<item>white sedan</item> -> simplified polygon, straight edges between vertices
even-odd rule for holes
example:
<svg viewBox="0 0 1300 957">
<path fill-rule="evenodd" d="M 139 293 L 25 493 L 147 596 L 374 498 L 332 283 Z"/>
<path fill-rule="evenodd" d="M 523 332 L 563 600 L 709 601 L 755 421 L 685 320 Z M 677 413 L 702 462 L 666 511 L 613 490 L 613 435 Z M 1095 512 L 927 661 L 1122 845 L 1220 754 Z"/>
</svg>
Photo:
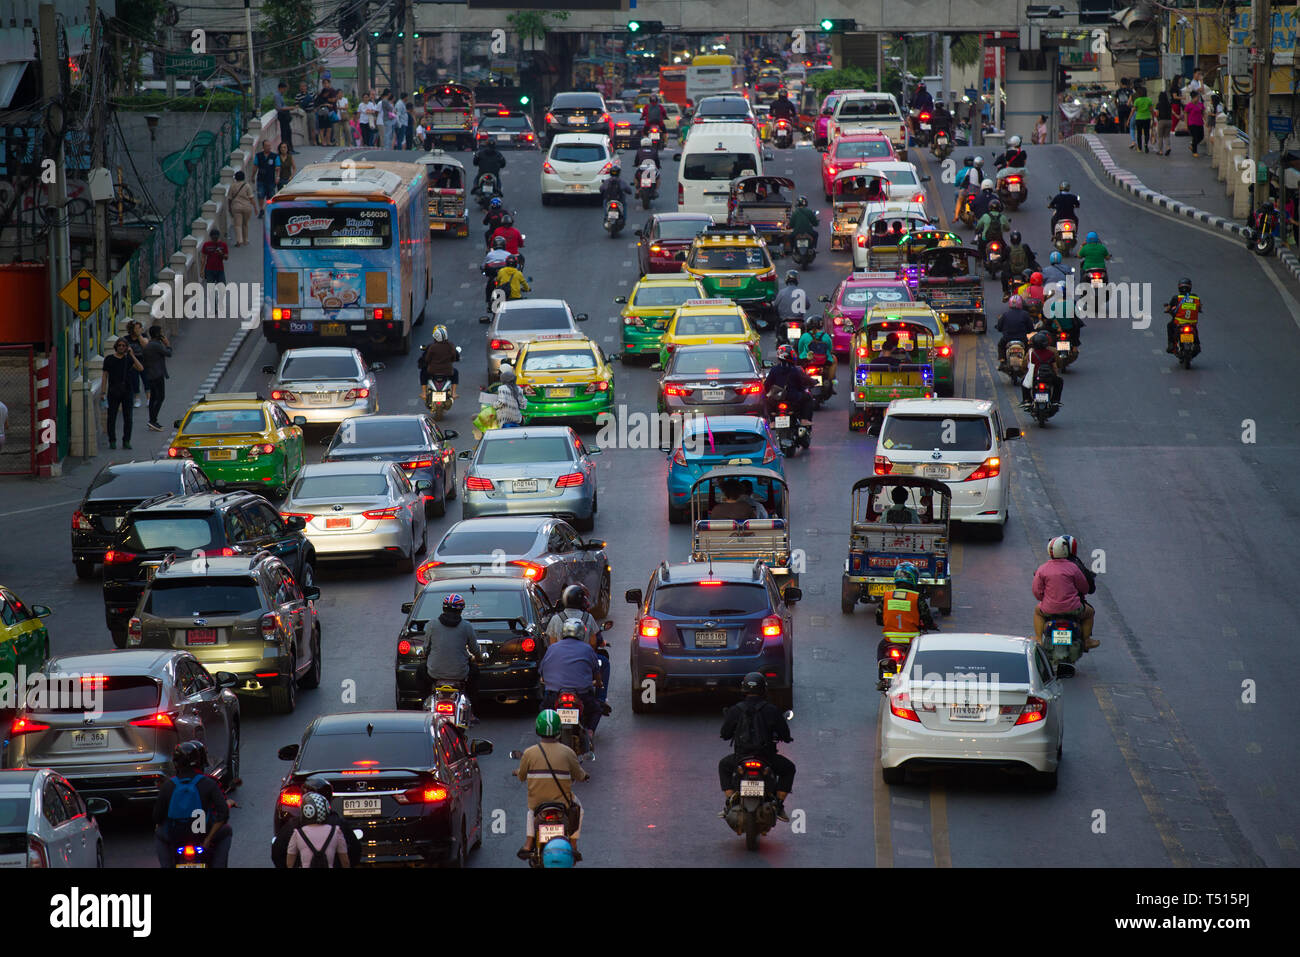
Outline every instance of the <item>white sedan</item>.
<svg viewBox="0 0 1300 957">
<path fill-rule="evenodd" d="M 1045 789 L 1056 788 L 1063 738 L 1063 690 L 1045 654 L 1032 639 L 984 634 L 925 634 L 914 640 L 902 670 L 889 684 L 882 710 L 880 746 L 882 776 L 886 784 L 902 784 L 908 767 L 980 765 L 1030 772 Z"/>
<path fill-rule="evenodd" d="M 583 133 L 560 133 L 553 136 L 547 155 L 542 164 L 541 181 L 542 203 L 548 206 L 556 196 L 599 196 L 601 186 L 615 159 L 608 136 L 603 134 Z"/>
<path fill-rule="evenodd" d="M 63 776 L 49 769 L 0 770 L 0 868 L 97 868 L 103 866 L 103 848 L 100 830 L 95 817 L 109 813 L 109 803 L 98 797 L 83 799 Z"/>
<path fill-rule="evenodd" d="M 926 202 L 926 191 L 924 183 L 928 181 L 928 177 L 923 177 L 911 162 L 888 161 L 871 163 L 870 168 L 871 172 L 886 177 L 889 181 L 889 199 L 894 202 L 916 203 L 924 207 Z"/>
</svg>

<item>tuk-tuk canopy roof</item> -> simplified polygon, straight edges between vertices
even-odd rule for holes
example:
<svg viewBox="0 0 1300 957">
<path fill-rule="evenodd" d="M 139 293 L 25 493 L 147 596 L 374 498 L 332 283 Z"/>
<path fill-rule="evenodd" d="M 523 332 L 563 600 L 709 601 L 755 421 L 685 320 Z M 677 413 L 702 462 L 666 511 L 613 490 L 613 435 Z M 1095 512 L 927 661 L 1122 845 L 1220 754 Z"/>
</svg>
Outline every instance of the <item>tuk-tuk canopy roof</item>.
<svg viewBox="0 0 1300 957">
<path fill-rule="evenodd" d="M 462 161 L 440 149 L 434 149 L 418 156 L 416 162 L 437 167 L 448 166 L 464 170 L 464 165 Z"/>
<path fill-rule="evenodd" d="M 448 96 L 458 93 L 468 99 L 473 99 L 473 88 L 457 81 L 446 81 L 427 87 L 424 91 L 426 97 L 431 96 L 437 97 Z"/>
<path fill-rule="evenodd" d="M 902 475 L 889 475 L 885 476 L 871 476 L 858 480 L 851 489 L 855 493 L 862 489 L 867 488 L 871 489 L 873 494 L 885 488 L 891 487 L 902 486 L 925 489 L 938 494 L 945 499 L 950 499 L 952 494 L 948 486 L 943 482 L 933 479 L 916 476 Z"/>
<path fill-rule="evenodd" d="M 749 480 L 760 479 L 766 482 L 775 482 L 784 489 L 788 490 L 788 484 L 783 476 L 776 472 L 763 468 L 744 466 L 722 466 L 711 469 L 694 482 L 692 486 L 692 494 L 696 494 L 696 490 L 715 482 L 719 484 L 727 480 Z"/>
<path fill-rule="evenodd" d="M 937 258 L 937 254 L 942 253 L 966 256 L 979 256 L 979 251 L 977 247 L 959 243 L 955 245 L 941 246 L 918 250 L 916 254 L 919 259 L 923 260 L 933 258 Z"/>
<path fill-rule="evenodd" d="M 732 185 L 733 190 L 744 190 L 747 186 L 756 189 L 760 185 L 770 188 L 774 186 L 793 191 L 795 187 L 794 181 L 787 177 L 764 175 L 743 176 L 734 179 Z"/>
<path fill-rule="evenodd" d="M 844 170 L 834 176 L 834 184 L 836 185 L 856 178 L 860 178 L 864 180 L 882 180 L 886 185 L 890 185 L 890 181 L 884 174 L 876 173 L 864 172 L 864 168 L 860 167 L 852 169 Z"/>
</svg>

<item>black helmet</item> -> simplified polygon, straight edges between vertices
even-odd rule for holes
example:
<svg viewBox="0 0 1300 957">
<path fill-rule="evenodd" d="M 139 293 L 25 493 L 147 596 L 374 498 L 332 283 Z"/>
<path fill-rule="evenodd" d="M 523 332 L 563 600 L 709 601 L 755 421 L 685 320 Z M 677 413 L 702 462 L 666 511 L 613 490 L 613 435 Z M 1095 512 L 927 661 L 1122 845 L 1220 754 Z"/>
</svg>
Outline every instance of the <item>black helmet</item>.
<svg viewBox="0 0 1300 957">
<path fill-rule="evenodd" d="M 1012 231 L 1009 235 L 1009 241 L 1013 244 L 1017 245 L 1021 243 L 1022 237 L 1021 233 L 1018 231 Z"/>
<path fill-rule="evenodd" d="M 752 695 L 765 696 L 767 691 L 766 679 L 762 673 L 758 672 L 749 672 L 742 680 L 740 687 L 743 693 L 747 695 Z"/>
<path fill-rule="evenodd" d="M 821 317 L 815 316 L 809 319 L 806 324 L 807 328 L 814 331 L 822 329 L 823 325 L 823 321 Z"/>
<path fill-rule="evenodd" d="M 998 199 L 994 199 L 989 202 L 988 209 L 991 212 L 1001 212 L 1003 209 L 1003 203 Z"/>
<path fill-rule="evenodd" d="M 499 222 L 499 226 L 507 227 L 513 225 L 513 218 L 509 214 L 501 215 Z"/>
<path fill-rule="evenodd" d="M 609 171 L 610 175 L 616 177 L 621 175 L 621 165 L 615 161 L 611 166 Z"/>
<path fill-rule="evenodd" d="M 316 793 L 322 795 L 327 801 L 331 801 L 333 797 L 333 788 L 329 781 L 325 776 L 317 774 L 309 777 L 303 782 L 302 788 L 304 795 L 310 793 Z"/>
<path fill-rule="evenodd" d="M 798 283 L 799 276 L 797 270 L 791 269 L 785 275 L 785 283 L 788 285 L 794 285 Z"/>
<path fill-rule="evenodd" d="M 1034 348 L 1046 348 L 1049 344 L 1049 338 L 1046 332 L 1041 331 L 1034 334 L 1030 340 L 1031 344 Z"/>
<path fill-rule="evenodd" d="M 178 772 L 187 768 L 203 774 L 207 764 L 207 754 L 205 745 L 201 741 L 189 740 L 178 743 L 173 750 L 172 760 L 174 769 Z"/>
<path fill-rule="evenodd" d="M 507 249 L 507 241 L 505 237 L 495 237 L 492 242 L 494 249 Z"/>
<path fill-rule="evenodd" d="M 808 200 L 806 196 L 800 195 L 798 198 L 796 206 L 801 207 L 808 207 Z"/>
<path fill-rule="evenodd" d="M 1179 280 L 1178 287 L 1179 293 L 1185 295 L 1190 293 L 1192 288 L 1192 279 L 1185 277 Z"/>
<path fill-rule="evenodd" d="M 590 606 L 590 598 L 588 590 L 582 584 L 571 584 L 562 591 L 562 603 L 565 608 L 576 609 L 586 612 Z"/>
<path fill-rule="evenodd" d="M 506 258 L 505 263 L 506 265 L 512 267 L 517 267 L 519 262 L 517 255 L 510 255 Z"/>
</svg>

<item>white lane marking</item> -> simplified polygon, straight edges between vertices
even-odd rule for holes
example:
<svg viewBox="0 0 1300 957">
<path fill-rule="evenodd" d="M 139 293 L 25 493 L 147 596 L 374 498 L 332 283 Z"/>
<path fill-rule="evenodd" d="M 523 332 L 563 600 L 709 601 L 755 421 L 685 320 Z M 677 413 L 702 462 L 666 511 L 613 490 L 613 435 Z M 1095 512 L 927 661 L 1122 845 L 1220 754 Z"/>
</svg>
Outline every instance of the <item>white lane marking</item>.
<svg viewBox="0 0 1300 957">
<path fill-rule="evenodd" d="M 634 262 L 631 260 L 626 260 L 621 264 L 625 267 L 630 267 L 634 265 Z"/>
<path fill-rule="evenodd" d="M 0 512 L 0 517 L 7 517 L 52 508 L 65 506 L 69 504 L 79 504 L 82 499 L 78 499 L 49 503 L 28 508 L 15 510 L 4 512 Z"/>
<path fill-rule="evenodd" d="M 1169 390 L 1170 394 L 1175 395 L 1181 395 L 1181 388 L 1177 387 L 1171 387 Z"/>
<path fill-rule="evenodd" d="M 457 301 L 453 302 L 453 307 L 459 307 L 463 306 L 463 300 L 459 300 L 461 301 Z"/>
<path fill-rule="evenodd" d="M 468 282 L 464 282 L 460 284 L 460 288 L 464 289 L 465 288 L 470 288 L 471 284 Z"/>
<path fill-rule="evenodd" d="M 267 345 L 267 339 L 260 337 L 249 351 L 249 355 L 231 381 L 232 388 L 228 391 L 240 391 L 235 386 L 244 381 L 249 374 L 258 357 L 262 346 Z M 228 366 L 226 374 L 231 374 Z M 259 391 L 255 389 L 251 391 Z"/>
<path fill-rule="evenodd" d="M 1258 259 L 1258 265 L 1274 286 L 1296 325 L 1300 328 L 1300 305 L 1274 273 L 1265 263 L 1261 257 L 1251 257 Z"/>
</svg>

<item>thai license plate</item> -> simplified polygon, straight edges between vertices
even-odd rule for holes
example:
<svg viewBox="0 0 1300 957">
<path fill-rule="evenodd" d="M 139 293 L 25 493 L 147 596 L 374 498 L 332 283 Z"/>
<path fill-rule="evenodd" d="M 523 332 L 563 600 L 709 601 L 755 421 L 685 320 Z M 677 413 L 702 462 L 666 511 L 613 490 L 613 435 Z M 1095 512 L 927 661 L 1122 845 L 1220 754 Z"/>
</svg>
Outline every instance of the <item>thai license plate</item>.
<svg viewBox="0 0 1300 957">
<path fill-rule="evenodd" d="M 1180 343 L 1194 343 L 1195 337 L 1193 333 L 1180 333 Z"/>
<path fill-rule="evenodd" d="M 586 187 L 582 184 L 572 184 L 567 187 L 569 191 L 574 192 L 584 192 Z"/>
<path fill-rule="evenodd" d="M 454 134 L 442 134 L 440 138 L 443 142 L 455 142 L 458 137 Z"/>
<path fill-rule="evenodd" d="M 696 647 L 705 647 L 716 648 L 725 647 L 727 643 L 727 635 L 725 630 L 697 630 L 695 633 L 695 641 Z"/>
<path fill-rule="evenodd" d="M 537 834 L 539 843 L 544 844 L 552 839 L 563 838 L 565 829 L 564 824 L 539 824 L 537 827 Z"/>
<path fill-rule="evenodd" d="M 92 730 L 88 731 L 72 731 L 71 742 L 74 749 L 88 749 L 107 748 L 108 740 L 108 734 L 106 730 Z"/>
<path fill-rule="evenodd" d="M 537 491 L 537 479 L 523 479 L 521 480 L 514 480 L 512 487 L 514 492 L 533 492 Z"/>
<path fill-rule="evenodd" d="M 577 725 L 579 721 L 579 710 L 575 708 L 566 708 L 562 709 L 556 709 L 562 724 L 567 725 Z"/>
<path fill-rule="evenodd" d="M 868 595 L 881 595 L 890 593 L 893 589 L 892 583 L 870 583 L 868 586 Z"/>
<path fill-rule="evenodd" d="M 235 451 L 232 449 L 211 449 L 207 451 L 206 456 L 209 461 L 229 461 L 235 459 Z"/>
<path fill-rule="evenodd" d="M 931 124 L 927 123 L 922 123 L 920 128 L 924 131 L 931 129 Z"/>
<path fill-rule="evenodd" d="M 779 429 L 790 427 L 791 421 L 791 417 L 788 415 L 779 415 L 774 418 L 774 426 Z"/>
<path fill-rule="evenodd" d="M 1048 394 L 1044 392 L 1037 392 L 1034 397 L 1034 404 L 1047 404 L 1050 398 Z"/>
<path fill-rule="evenodd" d="M 809 376 L 815 384 L 819 386 L 823 384 L 823 376 L 813 374 Z"/>
<path fill-rule="evenodd" d="M 364 817 L 379 813 L 381 809 L 381 798 L 344 798 L 343 803 L 343 816 L 348 817 Z"/>
<path fill-rule="evenodd" d="M 1057 349 L 1058 353 L 1068 353 L 1071 348 L 1071 343 L 1067 340 L 1058 340 L 1057 345 Z"/>
<path fill-rule="evenodd" d="M 725 390 L 721 389 L 706 389 L 701 391 L 703 392 L 703 401 L 722 401 L 725 397 Z"/>
<path fill-rule="evenodd" d="M 585 117 L 584 117 L 575 116 L 568 119 L 569 125 L 584 125 L 587 121 Z"/>
<path fill-rule="evenodd" d="M 787 340 L 794 342 L 801 338 L 802 331 L 799 327 L 792 326 L 787 328 Z"/>
<path fill-rule="evenodd" d="M 765 796 L 765 782 L 760 779 L 750 779 L 746 778 L 741 780 L 740 785 L 740 795 L 744 797 L 748 796 L 761 797 Z"/>
<path fill-rule="evenodd" d="M 568 398 L 573 396 L 574 392 L 573 388 L 565 387 L 567 388 L 556 388 L 548 389 L 548 397 L 555 398 Z"/>
<path fill-rule="evenodd" d="M 944 465 L 925 465 L 923 472 L 924 477 L 937 478 L 946 478 L 948 474 L 948 468 Z"/>
<path fill-rule="evenodd" d="M 345 324 L 341 323 L 324 323 L 321 327 L 322 336 L 344 336 L 346 332 Z"/>
<path fill-rule="evenodd" d="M 950 710 L 950 720 L 976 721 L 980 721 L 984 720 L 985 714 L 985 710 L 983 706 L 952 706 Z"/>
<path fill-rule="evenodd" d="M 1055 645 L 1063 645 L 1067 646 L 1073 643 L 1073 634 L 1071 630 L 1067 629 L 1053 629 L 1052 634 L 1052 643 Z"/>
<path fill-rule="evenodd" d="M 186 635 L 186 641 L 187 645 L 211 645 L 216 643 L 216 628 L 202 628 L 200 629 L 188 629 Z"/>
<path fill-rule="evenodd" d="M 178 869 L 206 869 L 207 866 L 206 862 L 179 862 L 174 866 Z"/>
<path fill-rule="evenodd" d="M 334 396 L 330 393 L 314 393 L 309 395 L 309 399 L 312 404 L 319 405 L 327 405 L 332 403 Z"/>
<path fill-rule="evenodd" d="M 430 222 L 430 230 L 446 230 L 447 224 L 443 222 Z"/>
<path fill-rule="evenodd" d="M 327 529 L 350 529 L 352 526 L 352 519 L 349 517 L 343 517 L 339 518 L 333 517 L 328 517 L 325 523 Z"/>
<path fill-rule="evenodd" d="M 719 281 L 719 286 L 725 288 L 736 288 L 740 287 L 744 284 L 744 280 L 741 278 L 724 278 Z"/>
</svg>

